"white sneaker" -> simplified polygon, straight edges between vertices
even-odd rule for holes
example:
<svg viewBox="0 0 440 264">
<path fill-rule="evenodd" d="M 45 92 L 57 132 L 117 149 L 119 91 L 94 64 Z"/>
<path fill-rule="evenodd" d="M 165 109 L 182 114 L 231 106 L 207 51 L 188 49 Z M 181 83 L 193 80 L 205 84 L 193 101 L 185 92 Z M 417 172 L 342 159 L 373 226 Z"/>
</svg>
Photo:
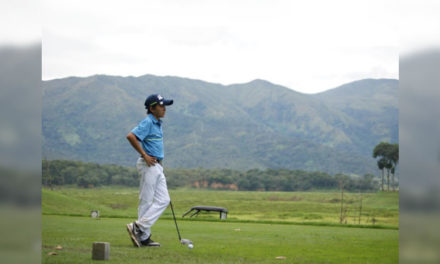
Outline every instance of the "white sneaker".
<svg viewBox="0 0 440 264">
<path fill-rule="evenodd" d="M 141 245 L 136 233 L 135 232 L 135 227 L 134 223 L 130 223 L 126 225 L 128 233 L 129 233 L 130 237 L 134 246 L 137 247 L 141 247 Z"/>
</svg>

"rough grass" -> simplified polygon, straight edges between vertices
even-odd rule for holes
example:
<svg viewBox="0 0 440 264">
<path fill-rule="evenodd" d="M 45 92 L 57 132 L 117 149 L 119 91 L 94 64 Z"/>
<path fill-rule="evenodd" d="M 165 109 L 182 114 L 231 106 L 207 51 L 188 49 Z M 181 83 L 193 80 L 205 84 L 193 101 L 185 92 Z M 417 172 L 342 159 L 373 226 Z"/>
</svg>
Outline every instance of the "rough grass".
<svg viewBox="0 0 440 264">
<path fill-rule="evenodd" d="M 251 192 L 217 191 L 186 189 L 170 190 L 170 195 L 175 205 L 176 215 L 180 216 L 192 206 L 205 205 L 225 207 L 229 210 L 228 221 L 249 222 L 271 221 L 275 223 L 281 222 L 306 224 L 339 225 L 340 207 L 340 192 Z M 43 198 L 42 205 L 43 214 L 49 214 L 85 216 L 89 216 L 91 210 L 100 210 L 101 217 L 122 217 L 137 218 L 138 188 L 114 187 L 103 187 L 92 189 L 66 188 L 52 190 L 43 189 L 42 194 Z M 362 205 L 361 226 L 373 227 L 373 217 L 375 220 L 374 227 L 398 228 L 399 224 L 398 192 L 362 193 Z M 344 193 L 344 199 L 347 210 L 346 225 L 358 225 L 359 217 L 360 193 Z M 218 214 L 213 213 L 207 214 L 200 213 L 197 219 L 214 220 L 218 219 Z M 171 219 L 171 213 L 168 209 L 162 217 L 166 219 Z"/>
</svg>

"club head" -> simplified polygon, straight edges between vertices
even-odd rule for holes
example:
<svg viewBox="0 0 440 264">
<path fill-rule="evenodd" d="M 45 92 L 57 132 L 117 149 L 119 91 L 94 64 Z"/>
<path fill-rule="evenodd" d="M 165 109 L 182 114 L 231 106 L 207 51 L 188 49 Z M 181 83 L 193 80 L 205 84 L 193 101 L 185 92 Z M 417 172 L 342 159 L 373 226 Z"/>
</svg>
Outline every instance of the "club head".
<svg viewBox="0 0 440 264">
<path fill-rule="evenodd" d="M 186 245 L 193 244 L 191 240 L 187 239 L 181 239 L 180 241 L 182 245 Z"/>
</svg>

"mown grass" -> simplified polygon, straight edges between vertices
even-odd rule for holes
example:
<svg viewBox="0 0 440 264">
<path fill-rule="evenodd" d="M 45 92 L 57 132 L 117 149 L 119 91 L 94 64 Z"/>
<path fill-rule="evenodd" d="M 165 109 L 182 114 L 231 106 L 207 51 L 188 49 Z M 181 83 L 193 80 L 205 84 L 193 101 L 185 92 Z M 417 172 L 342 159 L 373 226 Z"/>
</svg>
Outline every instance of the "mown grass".
<svg viewBox="0 0 440 264">
<path fill-rule="evenodd" d="M 64 188 L 42 190 L 42 205 L 43 219 L 42 230 L 43 246 L 42 255 L 43 263 L 90 263 L 92 243 L 96 241 L 105 241 L 111 244 L 110 263 L 272 263 L 276 262 L 293 263 L 398 263 L 398 193 L 373 193 L 363 194 L 363 214 L 361 224 L 352 223 L 350 217 L 347 224 L 339 225 L 340 194 L 336 192 L 242 192 L 181 189 L 170 191 L 183 237 L 193 240 L 196 248 L 191 250 L 179 244 L 170 209 L 166 210 L 153 228 L 153 239 L 162 242 L 161 248 L 133 248 L 124 225 L 137 217 L 138 189 L 112 186 L 92 189 Z M 206 214 L 190 219 L 180 217 L 184 212 L 194 205 L 208 205 L 226 207 L 229 211 L 228 220 L 218 220 L 218 214 Z M 359 199 L 359 194 L 345 193 L 347 208 L 357 208 Z M 95 220 L 90 217 L 90 210 L 100 210 L 101 217 Z M 374 214 L 378 221 L 374 226 L 366 220 Z M 286 260 L 276 260 L 276 256 L 285 256 Z M 56 250 L 56 245 L 61 245 L 64 249 Z M 55 251 L 58 255 L 47 255 Z"/>
<path fill-rule="evenodd" d="M 79 217 L 44 215 L 42 229 L 43 245 L 42 259 L 43 263 L 101 263 L 91 260 L 92 243 L 96 241 L 110 242 L 110 258 L 109 263 L 290 263 L 398 263 L 398 230 L 324 227 L 314 226 L 243 223 L 193 221 L 181 221 L 179 224 L 183 237 L 190 239 L 194 242 L 195 247 L 191 250 L 179 244 L 173 221 L 166 219 L 160 219 L 153 228 L 153 238 L 162 244 L 160 248 L 134 248 L 125 229 L 125 224 L 133 219 L 107 218 L 93 219 L 89 217 Z M 53 249 L 59 244 L 64 248 L 60 250 Z M 279 256 L 284 256 L 286 260 L 275 260 Z M 56 252 L 58 255 L 48 255 L 49 252 Z"/>
</svg>

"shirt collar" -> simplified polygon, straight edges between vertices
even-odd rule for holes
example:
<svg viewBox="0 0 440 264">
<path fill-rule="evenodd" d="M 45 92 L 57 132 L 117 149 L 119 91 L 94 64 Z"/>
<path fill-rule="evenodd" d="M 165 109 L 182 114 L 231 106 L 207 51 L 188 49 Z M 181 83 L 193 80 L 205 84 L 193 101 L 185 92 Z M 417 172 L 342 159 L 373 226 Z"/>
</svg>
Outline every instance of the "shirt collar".
<svg viewBox="0 0 440 264">
<path fill-rule="evenodd" d="M 153 123 L 157 124 L 161 124 L 162 122 L 162 120 L 161 119 L 157 120 L 155 116 L 151 113 L 149 114 L 151 121 L 152 119 Z"/>
</svg>

